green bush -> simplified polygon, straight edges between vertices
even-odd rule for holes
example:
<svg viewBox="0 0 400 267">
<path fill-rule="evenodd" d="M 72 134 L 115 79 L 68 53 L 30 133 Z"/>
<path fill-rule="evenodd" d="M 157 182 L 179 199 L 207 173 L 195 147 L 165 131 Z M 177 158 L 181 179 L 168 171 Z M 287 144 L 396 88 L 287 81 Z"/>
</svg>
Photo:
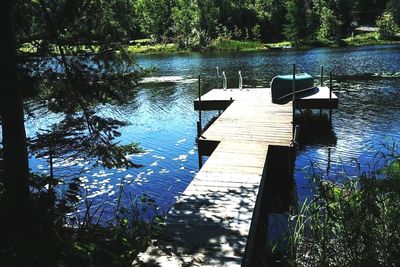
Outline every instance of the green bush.
<svg viewBox="0 0 400 267">
<path fill-rule="evenodd" d="M 291 218 L 296 223 L 290 223 L 289 238 L 290 242 L 289 255 L 290 265 L 297 266 L 400 266 L 400 219 L 400 155 L 395 153 L 390 153 L 386 155 L 387 162 L 384 167 L 378 171 L 373 171 L 352 177 L 345 176 L 334 182 L 317 173 L 313 175 L 313 182 L 315 194 L 311 201 L 305 202 L 299 214 Z"/>
<path fill-rule="evenodd" d="M 390 12 L 385 12 L 382 16 L 377 19 L 376 23 L 379 29 L 380 37 L 383 39 L 393 40 L 394 39 L 400 39 L 400 27 L 396 24 L 392 15 Z"/>
<path fill-rule="evenodd" d="M 257 41 L 248 41 L 228 40 L 220 38 L 217 38 L 213 43 L 213 48 L 217 50 L 224 51 L 256 51 L 260 49 L 264 48 L 264 46 L 261 42 Z"/>
<path fill-rule="evenodd" d="M 150 241 L 162 233 L 163 214 L 157 214 L 158 209 L 155 200 L 146 195 L 131 198 L 124 190 L 126 183 L 120 183 L 119 197 L 112 207 L 107 206 L 107 201 L 99 205 L 94 206 L 92 200 L 82 195 L 79 184 L 79 179 L 75 179 L 68 184 L 68 188 L 63 197 L 57 197 L 56 191 L 45 188 L 49 181 L 49 177 L 36 175 L 32 175 L 31 182 L 31 211 L 33 215 L 27 222 L 28 235 L 21 240 L 17 239 L 14 234 L 4 227 L 0 228 L 0 265 L 10 267 L 34 266 L 75 267 L 130 266 L 137 254 L 146 249 Z M 3 211 L 4 199 L 0 193 L 0 211 Z M 148 212 L 156 215 L 149 219 L 145 217 Z M 78 203 L 81 196 L 85 206 L 82 208 L 82 202 Z M 54 187 L 59 181 L 54 179 Z M 107 218 L 104 216 L 107 211 Z"/>
</svg>

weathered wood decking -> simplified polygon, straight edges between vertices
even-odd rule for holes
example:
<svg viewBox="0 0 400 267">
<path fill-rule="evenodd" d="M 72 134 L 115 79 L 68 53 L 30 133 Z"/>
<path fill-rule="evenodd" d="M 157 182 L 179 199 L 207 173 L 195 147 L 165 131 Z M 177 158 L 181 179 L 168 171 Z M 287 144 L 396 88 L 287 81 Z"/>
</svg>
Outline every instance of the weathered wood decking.
<svg viewBox="0 0 400 267">
<path fill-rule="evenodd" d="M 271 102 L 270 89 L 262 89 L 243 89 L 213 90 L 203 96 L 200 105 L 197 99 L 194 104 L 196 109 L 201 105 L 201 110 L 221 110 L 226 109 L 221 115 L 201 136 L 198 141 L 199 149 L 211 155 L 204 165 L 180 197 L 166 218 L 165 238 L 149 247 L 145 253 L 140 254 L 133 266 L 241 266 L 244 255 L 252 220 L 258 213 L 253 214 L 261 180 L 265 178 L 265 167 L 272 162 L 268 163 L 271 147 L 282 147 L 291 148 L 293 126 L 292 102 L 279 105 Z M 275 179 L 287 177 L 290 172 L 289 167 L 281 171 L 274 171 Z M 283 162 L 288 163 L 294 158 L 275 156 L 276 166 Z"/>
</svg>

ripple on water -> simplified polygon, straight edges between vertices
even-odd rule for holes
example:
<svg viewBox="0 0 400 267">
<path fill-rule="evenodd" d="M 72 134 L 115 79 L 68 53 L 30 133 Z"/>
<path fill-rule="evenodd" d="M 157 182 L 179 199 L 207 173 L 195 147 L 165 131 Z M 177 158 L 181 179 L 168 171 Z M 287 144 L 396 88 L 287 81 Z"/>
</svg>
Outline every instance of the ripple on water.
<svg viewBox="0 0 400 267">
<path fill-rule="evenodd" d="M 186 84 L 191 83 L 196 83 L 197 81 L 197 79 L 184 77 L 180 76 L 155 76 L 151 77 L 147 77 L 141 80 L 142 85 L 143 84 L 150 83 L 182 83 Z"/>
<path fill-rule="evenodd" d="M 197 98 L 198 90 L 197 79 L 191 79 L 200 73 L 203 77 L 201 89 L 205 92 L 216 86 L 215 75 L 215 65 L 226 71 L 229 87 L 237 87 L 237 71 L 242 70 L 245 84 L 251 86 L 269 86 L 271 78 L 278 74 L 290 73 L 292 63 L 296 62 L 306 71 L 317 76 L 321 65 L 325 65 L 336 74 L 353 76 L 364 73 L 394 73 L 400 71 L 400 47 L 388 47 L 348 48 L 330 49 L 296 50 L 265 53 L 215 53 L 166 56 L 138 56 L 138 62 L 144 67 L 157 66 L 158 70 L 137 89 L 137 94 L 130 104 L 119 107 L 118 118 L 128 120 L 130 124 L 122 129 L 121 143 L 139 142 L 145 153 L 130 155 L 132 161 L 145 167 L 137 169 L 119 170 L 86 169 L 83 186 L 87 186 L 91 199 L 100 203 L 106 200 L 112 203 L 118 196 L 119 183 L 125 184 L 126 194 L 138 195 L 145 193 L 154 198 L 163 209 L 168 210 L 198 171 L 197 164 L 197 148 L 195 142 L 198 113 L 193 110 L 193 99 Z M 400 79 L 390 79 L 360 80 L 349 79 L 335 82 L 335 92 L 340 92 L 339 110 L 334 111 L 333 123 L 337 139 L 336 144 L 311 144 L 298 153 L 295 176 L 300 198 L 311 195 L 307 188 L 308 182 L 302 171 L 309 170 L 310 162 L 317 162 L 324 171 L 329 167 L 331 172 L 338 170 L 341 163 L 352 162 L 354 157 L 364 161 L 371 160 L 376 152 L 376 147 L 387 138 L 400 139 L 400 116 Z M 31 158 L 31 164 L 34 170 L 48 171 L 48 160 Z M 28 131 L 30 135 L 40 126 L 48 123 L 49 118 L 39 117 L 38 121 L 27 123 L 33 127 Z M 56 168 L 72 168 L 72 163 L 86 165 L 88 161 L 71 161 L 59 163 Z M 204 121 L 214 113 L 203 112 Z M 103 186 L 103 190 L 95 191 Z"/>
</svg>

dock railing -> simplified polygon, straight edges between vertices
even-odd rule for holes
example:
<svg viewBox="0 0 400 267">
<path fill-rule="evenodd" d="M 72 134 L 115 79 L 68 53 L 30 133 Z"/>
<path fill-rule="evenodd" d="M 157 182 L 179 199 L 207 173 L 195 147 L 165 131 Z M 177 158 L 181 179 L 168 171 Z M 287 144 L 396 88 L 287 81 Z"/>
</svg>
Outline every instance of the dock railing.
<svg viewBox="0 0 400 267">
<path fill-rule="evenodd" d="M 296 64 L 293 64 L 293 73 L 292 88 L 293 92 L 292 93 L 292 101 L 293 117 L 292 121 L 293 127 L 293 140 L 295 136 L 294 135 L 295 119 L 296 103 L 295 104 L 296 98 L 296 83 L 295 85 L 296 79 Z"/>
<path fill-rule="evenodd" d="M 201 135 L 203 130 L 202 127 L 202 116 L 201 99 L 201 77 L 199 74 L 198 79 L 198 100 L 199 98 L 198 105 L 198 111 L 199 119 L 197 123 L 197 138 L 200 138 Z"/>
<path fill-rule="evenodd" d="M 332 85 L 333 87 L 332 82 L 332 71 L 330 71 L 329 76 L 329 118 L 330 124 L 332 127 Z"/>
</svg>

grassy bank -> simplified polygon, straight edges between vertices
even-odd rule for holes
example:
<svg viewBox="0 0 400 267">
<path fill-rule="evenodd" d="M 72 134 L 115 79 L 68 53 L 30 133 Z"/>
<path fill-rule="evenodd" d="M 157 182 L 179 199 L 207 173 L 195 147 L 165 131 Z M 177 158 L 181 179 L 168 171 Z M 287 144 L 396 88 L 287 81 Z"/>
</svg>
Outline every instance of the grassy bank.
<svg viewBox="0 0 400 267">
<path fill-rule="evenodd" d="M 134 54 L 167 54 L 186 53 L 196 51 L 263 51 L 285 49 L 291 48 L 293 47 L 299 49 L 308 49 L 320 47 L 356 46 L 379 45 L 396 44 L 400 44 L 400 40 L 396 41 L 392 40 L 384 40 L 379 38 L 379 34 L 375 32 L 371 33 L 360 34 L 353 37 L 346 38 L 341 40 L 341 43 L 330 41 L 324 41 L 309 43 L 303 43 L 295 45 L 287 41 L 271 43 L 265 43 L 258 41 L 247 40 L 241 41 L 237 40 L 217 39 L 211 42 L 206 47 L 193 49 L 189 48 L 183 48 L 174 43 L 165 43 L 157 44 L 153 43 L 148 39 L 133 40 L 127 47 L 127 52 Z M 74 46 L 65 46 L 70 53 L 76 53 L 83 52 L 96 53 L 100 51 L 100 46 L 96 45 L 76 45 Z M 31 43 L 25 43 L 20 47 L 19 51 L 24 53 L 33 54 L 38 53 L 36 46 Z M 55 45 L 50 45 L 49 48 L 54 54 L 59 54 L 58 49 Z"/>
<path fill-rule="evenodd" d="M 292 217 L 289 223 L 288 240 L 289 245 L 288 254 L 288 261 L 290 266 L 400 266 L 400 227 L 398 223 L 400 216 L 400 156 L 396 147 L 392 146 L 382 153 L 385 164 L 383 168 L 362 173 L 357 176 L 349 176 L 337 173 L 338 178 L 333 179 L 317 172 L 311 175 L 314 192 L 314 196 L 304 204 L 299 214 Z"/>
<path fill-rule="evenodd" d="M 343 39 L 343 41 L 346 45 L 351 46 L 357 46 L 376 45 L 381 45 L 396 44 L 400 44 L 400 40 L 394 41 L 396 40 L 384 40 L 379 38 L 379 33 L 375 32 L 371 32 L 371 33 L 360 34 L 353 37 L 351 37 Z"/>
<path fill-rule="evenodd" d="M 400 44 L 400 41 L 386 40 L 380 39 L 377 32 L 361 34 L 352 37 L 342 39 L 341 43 L 337 43 L 332 41 L 325 41 L 309 43 L 303 43 L 296 46 L 290 42 L 286 41 L 273 43 L 265 43 L 258 41 L 253 41 L 247 40 L 243 41 L 235 40 L 216 40 L 210 43 L 207 47 L 200 49 L 195 49 L 202 51 L 263 51 L 285 49 L 294 47 L 300 49 L 308 49 L 320 47 L 358 46 L 379 45 L 396 44 Z M 135 53 L 149 54 L 164 53 L 174 53 L 189 52 L 193 50 L 180 48 L 175 44 L 151 44 L 147 43 L 143 44 L 138 43 L 129 47 L 128 51 Z"/>
<path fill-rule="evenodd" d="M 171 43 L 168 44 L 141 44 L 129 45 L 128 49 L 127 49 L 130 53 L 151 54 L 155 54 L 162 53 L 169 54 L 187 52 L 190 50 L 179 48 L 178 45 Z"/>
<path fill-rule="evenodd" d="M 216 40 L 211 44 L 209 48 L 210 50 L 219 51 L 260 51 L 265 50 L 268 48 L 264 44 L 258 41 L 249 41 L 227 40 Z"/>
<path fill-rule="evenodd" d="M 201 48 L 183 48 L 173 43 L 163 44 L 151 44 L 148 39 L 148 42 L 143 42 L 143 40 L 140 40 L 141 42 L 134 41 L 134 43 L 128 47 L 128 51 L 134 53 L 152 54 L 167 53 L 181 53 L 197 51 L 262 51 L 268 49 L 267 45 L 258 41 L 248 41 L 228 40 L 224 40 L 218 39 L 215 40 L 205 47 Z"/>
<path fill-rule="evenodd" d="M 259 41 L 255 41 L 247 40 L 243 41 L 235 40 L 218 39 L 213 41 L 208 45 L 206 47 L 193 49 L 187 48 L 181 48 L 177 45 L 172 43 L 166 44 L 135 43 L 134 45 L 130 45 L 128 49 L 129 52 L 143 54 L 153 54 L 184 53 L 196 51 L 200 51 L 204 52 L 209 51 L 248 51 L 265 51 L 273 49 L 279 49 L 292 47 L 291 46 L 290 42 L 268 43 L 263 43 Z"/>
</svg>

